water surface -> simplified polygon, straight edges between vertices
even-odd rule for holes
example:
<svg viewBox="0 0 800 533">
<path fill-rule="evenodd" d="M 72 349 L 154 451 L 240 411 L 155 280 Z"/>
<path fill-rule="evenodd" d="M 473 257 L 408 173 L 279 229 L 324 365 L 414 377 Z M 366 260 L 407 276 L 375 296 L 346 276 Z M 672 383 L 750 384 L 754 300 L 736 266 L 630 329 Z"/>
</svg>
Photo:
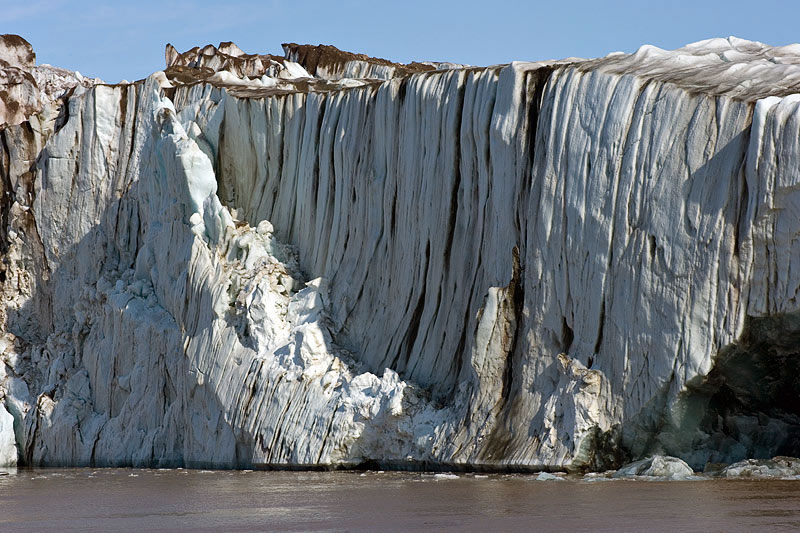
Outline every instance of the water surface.
<svg viewBox="0 0 800 533">
<path fill-rule="evenodd" d="M 654 482 L 637 480 L 590 481 L 580 478 L 557 481 L 536 481 L 536 475 L 440 475 L 402 472 L 310 472 L 89 469 L 21 470 L 0 477 L 0 531 L 202 530 L 249 531 L 255 530 L 322 531 L 397 529 L 409 530 L 668 531 L 800 530 L 800 481 L 757 481 L 723 480 Z"/>
</svg>

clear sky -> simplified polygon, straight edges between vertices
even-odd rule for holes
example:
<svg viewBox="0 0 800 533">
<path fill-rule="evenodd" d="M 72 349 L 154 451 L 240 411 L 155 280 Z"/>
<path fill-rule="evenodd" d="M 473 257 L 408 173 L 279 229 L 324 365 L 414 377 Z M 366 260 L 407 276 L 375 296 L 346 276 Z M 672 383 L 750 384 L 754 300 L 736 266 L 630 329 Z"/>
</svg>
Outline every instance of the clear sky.
<svg viewBox="0 0 800 533">
<path fill-rule="evenodd" d="M 232 40 L 249 53 L 282 53 L 281 42 L 322 43 L 395 61 L 432 60 L 484 65 L 523 60 L 602 56 L 613 51 L 633 52 L 644 43 L 672 49 L 704 38 L 735 36 L 779 46 L 800 41 L 800 0 L 674 0 L 559 0 L 539 1 L 464 0 L 460 1 L 412 0 L 385 1 L 339 0 L 196 0 L 0 0 L 0 33 L 19 33 L 33 44 L 39 62 L 64 67 L 112 82 L 138 79 L 164 67 L 164 45 L 169 41 L 181 51 L 200 45 Z"/>
</svg>

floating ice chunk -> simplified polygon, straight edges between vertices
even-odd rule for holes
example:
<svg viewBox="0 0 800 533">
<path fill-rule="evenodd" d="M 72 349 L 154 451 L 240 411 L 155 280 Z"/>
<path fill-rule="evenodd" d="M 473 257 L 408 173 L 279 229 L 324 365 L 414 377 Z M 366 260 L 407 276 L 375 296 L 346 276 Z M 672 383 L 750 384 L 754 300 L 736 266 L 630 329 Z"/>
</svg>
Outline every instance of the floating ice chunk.
<svg viewBox="0 0 800 533">
<path fill-rule="evenodd" d="M 564 478 L 556 475 L 545 472 L 541 472 L 536 476 L 536 481 L 563 481 Z"/>
<path fill-rule="evenodd" d="M 611 477 L 618 478 L 641 476 L 663 478 L 674 480 L 681 479 L 686 479 L 695 474 L 689 465 L 679 458 L 668 456 L 655 455 L 651 457 L 625 465 Z"/>
<path fill-rule="evenodd" d="M 720 476 L 731 478 L 785 478 L 789 477 L 800 476 L 800 458 L 782 456 L 778 456 L 771 459 L 748 459 L 732 464 L 721 471 Z"/>
</svg>

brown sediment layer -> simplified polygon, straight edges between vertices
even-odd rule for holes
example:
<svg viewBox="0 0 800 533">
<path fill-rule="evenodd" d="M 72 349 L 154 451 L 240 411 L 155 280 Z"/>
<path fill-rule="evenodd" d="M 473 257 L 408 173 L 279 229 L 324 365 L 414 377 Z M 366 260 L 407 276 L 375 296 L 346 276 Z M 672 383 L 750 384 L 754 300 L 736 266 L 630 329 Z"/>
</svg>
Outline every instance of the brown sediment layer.
<svg viewBox="0 0 800 533">
<path fill-rule="evenodd" d="M 285 57 L 269 54 L 262 55 L 256 54 L 244 54 L 233 42 L 222 42 L 216 47 L 210 44 L 203 47 L 195 47 L 183 53 L 179 53 L 171 44 L 166 44 L 165 59 L 167 68 L 181 67 L 202 68 L 209 68 L 214 71 L 227 70 L 241 77 L 259 77 L 267 73 L 270 68 L 276 65 L 284 65 Z"/>
<path fill-rule="evenodd" d="M 295 61 L 302 65 L 310 74 L 316 75 L 318 68 L 341 69 L 346 62 L 355 61 L 365 62 L 374 65 L 394 67 L 400 76 L 421 72 L 435 70 L 435 66 L 417 62 L 407 64 L 395 63 L 385 59 L 366 56 L 368 55 L 343 51 L 331 45 L 302 45 L 294 43 L 284 43 L 282 46 L 288 58 L 293 56 Z"/>
<path fill-rule="evenodd" d="M 15 66 L 27 67 L 31 67 L 35 65 L 36 60 L 36 56 L 30 43 L 19 35 L 11 34 L 2 34 L 0 37 L 0 57 L 4 49 L 8 51 L 15 50 L 17 58 L 20 59 L 20 64 Z"/>
</svg>

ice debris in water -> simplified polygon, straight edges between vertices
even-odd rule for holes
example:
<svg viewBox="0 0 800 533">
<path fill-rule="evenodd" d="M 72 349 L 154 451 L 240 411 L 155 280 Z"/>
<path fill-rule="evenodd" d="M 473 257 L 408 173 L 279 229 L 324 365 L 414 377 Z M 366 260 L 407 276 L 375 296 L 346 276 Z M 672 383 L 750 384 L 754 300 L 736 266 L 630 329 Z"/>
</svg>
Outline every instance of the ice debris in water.
<svg viewBox="0 0 800 533">
<path fill-rule="evenodd" d="M 561 481 L 565 478 L 549 473 L 545 472 L 541 472 L 536 476 L 536 481 Z"/>
<path fill-rule="evenodd" d="M 800 477 L 800 458 L 781 456 L 777 456 L 771 459 L 748 459 L 729 465 L 720 472 L 720 477 L 733 478 L 795 478 Z"/>
<path fill-rule="evenodd" d="M 625 478 L 641 476 L 670 479 L 670 480 L 687 479 L 694 475 L 694 472 L 688 464 L 679 458 L 659 455 L 656 455 L 651 457 L 628 464 L 619 469 L 612 477 L 615 478 Z"/>
</svg>

